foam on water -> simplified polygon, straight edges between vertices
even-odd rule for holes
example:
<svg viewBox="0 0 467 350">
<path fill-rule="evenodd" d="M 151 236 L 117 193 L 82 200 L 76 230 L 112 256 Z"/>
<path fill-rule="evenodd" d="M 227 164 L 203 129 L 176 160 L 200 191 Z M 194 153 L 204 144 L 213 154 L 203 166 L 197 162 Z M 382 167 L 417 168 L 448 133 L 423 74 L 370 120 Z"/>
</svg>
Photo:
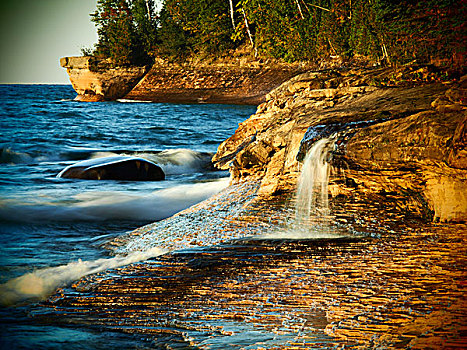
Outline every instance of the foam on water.
<svg viewBox="0 0 467 350">
<path fill-rule="evenodd" d="M 322 224 L 315 224 L 317 225 L 306 227 L 289 227 L 275 231 L 275 232 L 259 235 L 253 238 L 255 239 L 264 240 L 300 240 L 323 239 L 338 238 L 348 236 L 340 231 L 335 227 L 331 227 L 330 225 Z"/>
<path fill-rule="evenodd" d="M 124 256 L 116 256 L 112 258 L 89 261 L 83 261 L 79 260 L 65 265 L 37 270 L 19 277 L 11 280 L 0 286 L 0 305 L 5 306 L 11 306 L 27 300 L 42 300 L 51 294 L 59 287 L 65 286 L 78 279 L 91 274 L 145 260 L 159 255 L 166 254 L 165 250 L 157 248 L 152 248 L 142 252 L 134 252 Z"/>
<path fill-rule="evenodd" d="M 210 169 L 212 154 L 198 152 L 188 149 L 170 149 L 172 150 L 167 150 L 157 153 L 142 153 L 136 152 L 133 156 L 144 158 L 155 163 L 161 167 L 166 175 L 173 175 L 186 174 L 205 171 Z"/>
<path fill-rule="evenodd" d="M 146 195 L 114 192 L 103 192 L 97 191 L 81 193 L 62 201 L 40 201 L 40 198 L 34 202 L 18 202 L 18 200 L 0 200 L 0 220 L 18 222 L 78 221 L 122 220 L 153 221 L 164 219 L 217 193 L 228 186 L 229 178 L 223 178 L 214 181 L 191 184 L 185 184 L 155 191 Z M 32 198 L 39 197 L 31 193 Z"/>
<path fill-rule="evenodd" d="M 139 100 L 123 99 L 117 99 L 117 102 L 124 103 L 152 103 L 152 101 L 144 100 Z"/>
</svg>

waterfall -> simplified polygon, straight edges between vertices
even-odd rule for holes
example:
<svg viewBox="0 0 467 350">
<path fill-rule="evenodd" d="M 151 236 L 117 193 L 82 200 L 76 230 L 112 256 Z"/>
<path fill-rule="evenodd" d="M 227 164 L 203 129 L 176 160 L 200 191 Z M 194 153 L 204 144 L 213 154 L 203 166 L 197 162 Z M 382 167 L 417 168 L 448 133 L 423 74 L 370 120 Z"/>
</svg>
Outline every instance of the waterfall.
<svg viewBox="0 0 467 350">
<path fill-rule="evenodd" d="M 330 213 L 328 199 L 328 184 L 330 172 L 330 166 L 331 152 L 334 148 L 336 137 L 336 133 L 327 138 L 323 138 L 313 144 L 307 153 L 303 163 L 302 172 L 298 183 L 295 210 L 295 218 L 282 229 L 269 233 L 258 236 L 257 239 L 332 239 L 346 237 L 345 233 L 337 229 L 330 221 Z"/>
<path fill-rule="evenodd" d="M 296 229 L 304 228 L 312 222 L 325 222 L 330 214 L 328 199 L 328 187 L 330 168 L 329 162 L 331 155 L 330 151 L 334 148 L 336 136 L 331 136 L 328 138 L 324 138 L 314 143 L 306 155 L 304 161 L 301 175 L 298 183 L 295 212 L 295 220 L 292 225 Z"/>
</svg>

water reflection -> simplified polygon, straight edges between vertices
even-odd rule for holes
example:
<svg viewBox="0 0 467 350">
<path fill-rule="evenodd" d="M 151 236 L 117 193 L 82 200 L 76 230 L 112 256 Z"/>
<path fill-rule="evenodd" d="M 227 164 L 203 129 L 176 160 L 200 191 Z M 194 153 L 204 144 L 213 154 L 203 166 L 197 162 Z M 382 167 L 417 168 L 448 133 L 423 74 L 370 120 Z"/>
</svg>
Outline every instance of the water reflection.
<svg viewBox="0 0 467 350">
<path fill-rule="evenodd" d="M 143 335 L 152 341 L 152 346 L 179 348 L 194 346 L 207 349 L 266 348 L 303 349 L 347 346 L 359 348 L 438 347 L 444 346 L 461 347 L 466 345 L 466 338 L 462 331 L 466 321 L 465 303 L 466 225 L 428 225 L 401 217 L 396 210 L 392 211 L 389 202 L 378 204 L 386 206 L 384 212 L 377 206 L 371 207 L 362 202 L 334 201 L 333 205 L 334 225 L 340 233 L 378 231 L 379 238 L 361 234 L 351 237 L 300 239 L 240 239 L 198 248 L 193 243 L 181 250 L 140 263 L 90 276 L 61 291 L 36 310 L 36 319 L 71 325 L 90 325 L 102 329 Z M 248 206 L 239 199 L 236 214 L 215 202 L 206 203 L 163 223 L 165 241 L 168 245 L 181 237 L 178 230 L 184 225 L 187 241 L 194 242 L 208 232 L 217 232 L 218 236 L 229 237 L 230 232 L 245 236 L 272 233 L 292 216 L 286 197 L 266 202 L 253 200 L 244 194 L 240 198 L 248 198 Z M 133 233 L 143 241 L 145 236 L 154 232 L 154 225 Z M 206 226 L 200 226 L 198 222 L 207 222 Z"/>
</svg>

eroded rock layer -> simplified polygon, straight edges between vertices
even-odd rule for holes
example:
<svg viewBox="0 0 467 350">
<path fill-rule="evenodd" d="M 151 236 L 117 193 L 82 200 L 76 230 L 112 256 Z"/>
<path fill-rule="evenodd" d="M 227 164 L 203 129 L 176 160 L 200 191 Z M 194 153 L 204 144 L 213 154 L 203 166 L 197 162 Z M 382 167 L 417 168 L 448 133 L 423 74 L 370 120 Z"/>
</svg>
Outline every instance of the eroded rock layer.
<svg viewBox="0 0 467 350">
<path fill-rule="evenodd" d="M 194 103 L 257 104 L 264 102 L 267 93 L 292 77 L 304 71 L 300 66 L 283 64 L 271 66 L 259 64 L 240 65 L 218 64 L 174 64 L 161 61 L 153 65 L 150 71 L 144 78 L 126 97 L 127 99 L 142 100 L 157 102 Z"/>
<path fill-rule="evenodd" d="M 331 178 L 330 190 L 332 197 L 343 196 L 350 199 L 361 196 L 384 201 L 386 196 L 398 194 L 401 210 L 435 221 L 467 221 L 467 212 L 466 103 L 467 77 L 440 81 L 438 72 L 429 67 L 406 67 L 397 71 L 390 69 L 353 70 L 347 69 L 309 72 L 296 76 L 268 94 L 265 102 L 258 107 L 256 114 L 241 124 L 234 135 L 221 144 L 213 160 L 220 169 L 230 168 L 235 180 L 253 178 L 261 180 L 260 195 L 268 196 L 294 189 L 301 170 L 303 154 L 308 146 L 320 138 L 336 132 L 338 139 L 333 161 L 336 170 Z"/>
<path fill-rule="evenodd" d="M 75 100 L 84 101 L 96 101 L 115 100 L 123 97 L 137 84 L 147 71 L 147 67 L 113 67 L 109 61 L 96 59 L 87 55 L 86 57 L 64 57 L 60 59 L 61 66 L 67 69 L 71 83 L 78 95 Z"/>
</svg>

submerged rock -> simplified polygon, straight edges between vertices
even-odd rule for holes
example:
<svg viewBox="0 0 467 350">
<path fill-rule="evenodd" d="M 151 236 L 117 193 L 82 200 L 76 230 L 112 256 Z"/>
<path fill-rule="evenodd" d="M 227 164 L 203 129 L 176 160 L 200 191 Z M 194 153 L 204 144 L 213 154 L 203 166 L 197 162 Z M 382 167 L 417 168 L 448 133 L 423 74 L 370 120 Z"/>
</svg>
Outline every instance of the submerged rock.
<svg viewBox="0 0 467 350">
<path fill-rule="evenodd" d="M 436 71 L 429 67 L 422 68 L 427 74 L 427 80 L 417 82 L 415 78 L 420 67 L 405 67 L 398 71 L 388 68 L 310 72 L 294 77 L 267 95 L 267 101 L 259 106 L 256 114 L 240 124 L 235 134 L 221 144 L 213 160 L 216 166 L 223 169 L 230 168 L 235 181 L 249 178 L 260 179 L 261 185 L 258 194 L 265 196 L 294 191 L 302 166 L 301 162 L 306 152 L 315 141 L 334 133 L 338 135 L 332 164 L 335 169 L 331 176 L 330 193 L 334 196 L 346 196 L 350 201 L 357 196 L 367 197 L 369 201 L 384 201 L 386 194 L 398 194 L 400 211 L 435 221 L 467 221 L 467 166 L 466 99 L 467 77 L 447 82 L 436 81 Z"/>
<path fill-rule="evenodd" d="M 155 164 L 144 159 L 140 158 L 125 156 L 112 156 L 83 161 L 69 166 L 57 175 L 57 177 L 68 178 L 73 178 L 91 180 L 118 180 L 141 181 L 157 181 L 165 179 L 165 175 L 161 168 Z"/>
</svg>

